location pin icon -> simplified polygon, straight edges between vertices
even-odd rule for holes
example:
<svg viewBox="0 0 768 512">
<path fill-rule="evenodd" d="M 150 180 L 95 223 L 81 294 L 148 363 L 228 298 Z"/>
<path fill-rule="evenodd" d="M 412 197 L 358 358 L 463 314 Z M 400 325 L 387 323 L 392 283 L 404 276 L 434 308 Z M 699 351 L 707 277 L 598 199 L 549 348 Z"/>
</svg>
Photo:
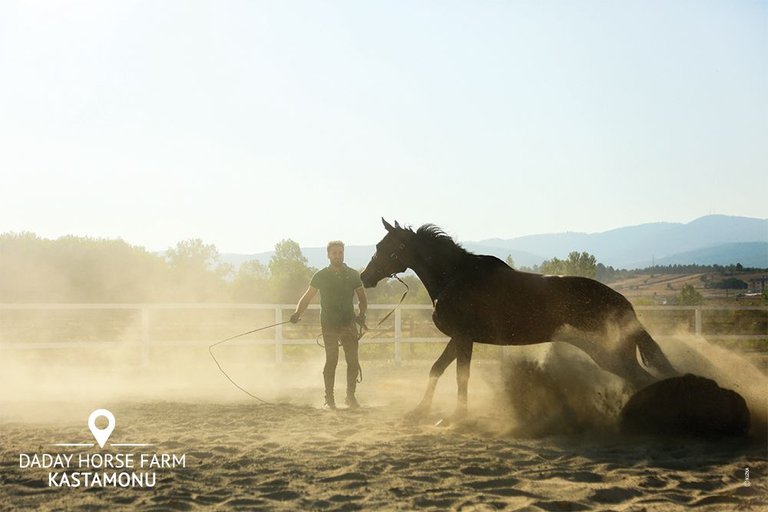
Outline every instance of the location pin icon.
<svg viewBox="0 0 768 512">
<path fill-rule="evenodd" d="M 88 421 L 89 428 L 101 448 L 103 448 L 106 442 L 115 428 L 115 417 L 108 409 L 96 409 L 90 415 Z M 108 421 L 107 428 L 101 429 L 96 426 L 96 419 L 100 417 L 105 417 Z"/>
</svg>

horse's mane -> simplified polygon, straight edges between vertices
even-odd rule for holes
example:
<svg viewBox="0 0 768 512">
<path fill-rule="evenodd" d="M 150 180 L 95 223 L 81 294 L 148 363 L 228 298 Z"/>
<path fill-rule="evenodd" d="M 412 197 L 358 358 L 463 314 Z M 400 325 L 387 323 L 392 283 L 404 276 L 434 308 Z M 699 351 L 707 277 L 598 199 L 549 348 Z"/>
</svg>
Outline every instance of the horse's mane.
<svg viewBox="0 0 768 512">
<path fill-rule="evenodd" d="M 440 228 L 433 224 L 423 224 L 414 234 L 425 242 L 432 246 L 435 250 L 447 253 L 458 253 L 458 255 L 463 256 L 471 254 Z"/>
</svg>

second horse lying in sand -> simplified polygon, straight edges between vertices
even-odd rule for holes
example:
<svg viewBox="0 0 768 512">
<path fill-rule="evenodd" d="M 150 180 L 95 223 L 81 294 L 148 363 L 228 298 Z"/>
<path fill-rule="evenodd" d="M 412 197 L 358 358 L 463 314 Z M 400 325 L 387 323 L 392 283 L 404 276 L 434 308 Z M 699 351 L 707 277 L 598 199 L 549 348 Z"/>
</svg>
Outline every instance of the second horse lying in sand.
<svg viewBox="0 0 768 512">
<path fill-rule="evenodd" d="M 516 271 L 496 257 L 472 254 L 457 244 L 436 226 L 425 225 L 416 230 L 391 225 L 382 219 L 387 234 L 376 246 L 376 252 L 360 276 L 365 287 L 374 287 L 382 279 L 411 268 L 423 282 L 433 302 L 433 321 L 439 330 L 451 339 L 431 369 L 425 395 L 411 415 L 420 416 L 429 412 L 438 379 L 453 360 L 457 359 L 458 402 L 451 419 L 463 418 L 467 409 L 467 391 L 473 342 L 500 345 L 525 345 L 556 341 L 567 342 L 583 350 L 602 368 L 627 380 L 638 389 L 657 380 L 637 360 L 637 348 L 644 363 L 664 378 L 678 375 L 658 345 L 640 324 L 630 302 L 622 295 L 601 283 L 587 278 L 547 276 Z"/>
</svg>

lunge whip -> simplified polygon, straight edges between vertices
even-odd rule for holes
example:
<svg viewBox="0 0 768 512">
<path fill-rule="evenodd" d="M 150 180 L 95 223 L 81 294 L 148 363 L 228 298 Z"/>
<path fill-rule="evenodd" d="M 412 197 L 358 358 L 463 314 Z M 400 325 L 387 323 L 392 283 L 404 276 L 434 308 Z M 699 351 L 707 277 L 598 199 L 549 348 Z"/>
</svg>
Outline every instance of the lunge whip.
<svg viewBox="0 0 768 512">
<path fill-rule="evenodd" d="M 251 397 L 265 404 L 269 404 L 271 403 L 251 393 L 236 383 L 224 370 L 214 355 L 212 349 L 216 346 L 235 339 L 249 334 L 279 326 L 291 322 L 288 320 L 252 330 L 227 338 L 210 345 L 208 349 L 210 354 L 218 368 L 225 377 L 236 387 Z"/>
</svg>

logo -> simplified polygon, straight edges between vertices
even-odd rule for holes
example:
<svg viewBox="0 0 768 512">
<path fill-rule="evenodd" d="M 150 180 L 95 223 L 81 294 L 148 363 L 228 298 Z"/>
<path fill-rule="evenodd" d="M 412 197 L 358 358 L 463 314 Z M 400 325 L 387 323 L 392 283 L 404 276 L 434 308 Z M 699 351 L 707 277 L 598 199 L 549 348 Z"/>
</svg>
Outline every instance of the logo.
<svg viewBox="0 0 768 512">
<path fill-rule="evenodd" d="M 109 410 L 103 409 L 97 409 L 90 414 L 88 421 L 88 426 L 95 438 L 101 448 L 103 448 L 110 435 L 114 431 L 115 423 L 115 417 Z M 96 419 L 100 417 L 106 417 L 108 421 L 107 427 L 103 429 L 99 429 L 96 425 Z"/>
<path fill-rule="evenodd" d="M 19 453 L 19 467 L 23 470 L 48 470 L 47 481 L 49 487 L 80 487 L 151 488 L 156 486 L 158 472 L 186 467 L 186 454 L 131 452 L 116 452 L 111 449 L 124 447 L 139 448 L 154 446 L 147 443 L 107 443 L 117 425 L 114 414 L 106 409 L 96 409 L 88 417 L 87 425 L 101 451 L 108 445 L 107 452 L 53 453 Z M 95 448 L 95 443 L 54 443 L 50 446 L 70 448 Z M 106 418 L 108 424 L 103 429 L 97 426 L 98 418 Z"/>
</svg>

